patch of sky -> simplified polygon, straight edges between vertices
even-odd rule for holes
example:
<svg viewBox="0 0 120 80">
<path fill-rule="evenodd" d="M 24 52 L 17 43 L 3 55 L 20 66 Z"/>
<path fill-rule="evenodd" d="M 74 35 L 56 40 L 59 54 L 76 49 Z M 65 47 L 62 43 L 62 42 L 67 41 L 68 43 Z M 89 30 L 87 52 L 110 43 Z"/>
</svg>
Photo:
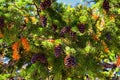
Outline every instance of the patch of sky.
<svg viewBox="0 0 120 80">
<path fill-rule="evenodd" d="M 74 7 L 80 4 L 83 5 L 90 7 L 92 7 L 90 6 L 94 4 L 95 3 L 90 0 L 57 0 L 58 3 L 63 3 L 67 5 L 72 5 L 70 6 Z"/>
</svg>

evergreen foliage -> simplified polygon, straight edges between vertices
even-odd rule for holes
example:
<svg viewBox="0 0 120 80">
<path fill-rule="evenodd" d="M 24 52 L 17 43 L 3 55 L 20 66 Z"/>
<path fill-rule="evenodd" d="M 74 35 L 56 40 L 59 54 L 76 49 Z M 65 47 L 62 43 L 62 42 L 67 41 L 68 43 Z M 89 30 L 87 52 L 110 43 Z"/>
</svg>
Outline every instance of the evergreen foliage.
<svg viewBox="0 0 120 80">
<path fill-rule="evenodd" d="M 95 80 L 97 77 L 101 80 L 110 80 L 117 79 L 119 75 L 120 59 L 120 0 L 93 0 L 94 4 L 90 7 L 78 4 L 75 8 L 68 6 L 61 3 L 57 3 L 56 0 L 0 0 L 0 69 L 0 80 L 58 80 L 89 80 L 87 79 Z M 5 62 L 8 61 L 8 63 Z"/>
</svg>

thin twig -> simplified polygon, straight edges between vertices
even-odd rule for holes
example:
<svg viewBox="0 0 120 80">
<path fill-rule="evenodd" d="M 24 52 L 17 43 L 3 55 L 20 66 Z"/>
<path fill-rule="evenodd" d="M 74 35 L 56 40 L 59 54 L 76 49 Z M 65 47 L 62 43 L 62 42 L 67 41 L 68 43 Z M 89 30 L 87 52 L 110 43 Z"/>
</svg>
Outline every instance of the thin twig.
<svg viewBox="0 0 120 80">
<path fill-rule="evenodd" d="M 37 10 L 37 15 L 40 16 L 39 12 L 41 12 L 40 8 L 39 8 L 35 2 L 32 3 L 35 5 L 35 6 Z"/>
</svg>

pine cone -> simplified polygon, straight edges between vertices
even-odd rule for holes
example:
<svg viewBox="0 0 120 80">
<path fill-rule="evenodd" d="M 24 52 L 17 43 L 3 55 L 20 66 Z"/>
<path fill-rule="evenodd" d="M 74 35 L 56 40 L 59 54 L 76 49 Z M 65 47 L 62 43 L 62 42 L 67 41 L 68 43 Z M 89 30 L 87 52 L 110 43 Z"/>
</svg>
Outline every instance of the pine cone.
<svg viewBox="0 0 120 80">
<path fill-rule="evenodd" d="M 102 5 L 104 10 L 107 12 L 109 12 L 109 8 L 110 8 L 108 0 L 104 0 L 103 5 Z"/>
<path fill-rule="evenodd" d="M 45 0 L 44 2 L 46 6 L 46 7 L 50 7 L 51 5 L 51 0 Z"/>
<path fill-rule="evenodd" d="M 116 64 L 114 64 L 104 63 L 101 65 L 105 68 L 112 68 L 112 69 L 116 68 Z"/>
<path fill-rule="evenodd" d="M 107 40 L 111 40 L 112 36 L 111 38 L 111 33 L 109 32 L 108 31 L 105 35 Z"/>
<path fill-rule="evenodd" d="M 40 4 L 40 8 L 41 10 L 45 10 L 46 8 L 46 6 L 44 2 L 41 2 Z"/>
<path fill-rule="evenodd" d="M 84 33 L 86 28 L 85 29 L 85 24 L 78 24 L 78 28 L 81 33 Z"/>
<path fill-rule="evenodd" d="M 57 29 L 57 25 L 53 24 L 52 25 L 52 30 L 55 32 Z"/>
<path fill-rule="evenodd" d="M 70 32 L 70 27 L 68 26 L 66 26 L 62 28 L 60 32 L 60 36 L 63 37 L 64 35 L 65 34 Z"/>
<path fill-rule="evenodd" d="M 71 68 L 71 67 L 75 67 L 76 65 L 76 60 L 74 56 L 68 55 L 64 58 L 64 62 L 65 66 Z"/>
<path fill-rule="evenodd" d="M 70 32 L 70 35 L 73 40 L 77 39 L 76 38 L 76 32 Z"/>
<path fill-rule="evenodd" d="M 4 18 L 0 17 L 0 28 L 3 28 L 4 26 Z"/>
<path fill-rule="evenodd" d="M 41 16 L 40 18 L 41 24 L 43 27 L 46 27 L 47 23 L 47 18 L 45 16 Z"/>
<path fill-rule="evenodd" d="M 60 57 L 62 50 L 62 48 L 60 44 L 56 46 L 55 46 L 54 50 L 55 56 L 56 58 Z"/>
<path fill-rule="evenodd" d="M 35 54 L 32 56 L 31 63 L 35 63 L 36 61 L 40 61 L 42 63 L 46 63 L 47 61 L 47 60 L 44 54 L 37 53 L 39 54 Z"/>
<path fill-rule="evenodd" d="M 51 6 L 51 0 L 45 0 L 45 1 L 40 3 L 40 8 L 41 10 L 45 10 L 47 8 Z"/>
</svg>

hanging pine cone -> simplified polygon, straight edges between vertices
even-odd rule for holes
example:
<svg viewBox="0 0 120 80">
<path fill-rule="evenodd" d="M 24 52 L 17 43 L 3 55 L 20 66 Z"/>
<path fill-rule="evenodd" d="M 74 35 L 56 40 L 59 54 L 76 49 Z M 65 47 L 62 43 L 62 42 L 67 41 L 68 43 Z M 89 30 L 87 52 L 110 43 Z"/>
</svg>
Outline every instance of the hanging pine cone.
<svg viewBox="0 0 120 80">
<path fill-rule="evenodd" d="M 70 32 L 70 27 L 68 26 L 66 26 L 62 28 L 60 32 L 60 36 L 63 37 L 65 34 Z"/>
<path fill-rule="evenodd" d="M 108 31 L 105 35 L 105 36 L 107 40 L 111 40 L 112 38 L 110 31 L 109 33 Z"/>
<path fill-rule="evenodd" d="M 103 9 L 107 12 L 109 12 L 109 8 L 110 8 L 108 0 L 104 0 L 103 5 L 102 4 Z"/>
<path fill-rule="evenodd" d="M 101 65 L 105 68 L 109 68 L 113 69 L 116 68 L 116 64 L 114 64 L 104 63 Z"/>
<path fill-rule="evenodd" d="M 64 58 L 64 62 L 65 66 L 71 68 L 71 67 L 75 67 L 76 65 L 76 60 L 74 56 L 68 55 Z"/>
<path fill-rule="evenodd" d="M 80 24 L 82 23 L 78 24 L 78 28 L 81 33 L 84 33 L 86 28 L 85 29 L 85 24 Z"/>
<path fill-rule="evenodd" d="M 45 0 L 45 1 L 40 3 L 40 8 L 41 10 L 45 10 L 47 8 L 51 6 L 51 0 Z"/>
<path fill-rule="evenodd" d="M 73 40 L 77 39 L 76 38 L 76 32 L 70 32 L 70 35 Z"/>
<path fill-rule="evenodd" d="M 47 7 L 50 7 L 51 5 L 51 0 L 45 0 L 44 2 Z"/>
<path fill-rule="evenodd" d="M 44 2 L 41 2 L 40 4 L 40 8 L 41 10 L 45 10 L 46 8 L 46 6 Z"/>
<path fill-rule="evenodd" d="M 43 27 L 46 27 L 47 23 L 47 18 L 45 16 L 41 16 L 40 18 L 41 24 Z"/>
<path fill-rule="evenodd" d="M 52 25 L 52 30 L 55 32 L 57 29 L 57 25 L 53 24 Z"/>
<path fill-rule="evenodd" d="M 44 54 L 37 53 L 39 54 L 35 54 L 32 56 L 31 63 L 35 63 L 36 61 L 40 61 L 42 63 L 46 63 L 47 61 L 47 60 Z"/>
<path fill-rule="evenodd" d="M 54 52 L 56 58 L 60 57 L 62 50 L 62 48 L 60 44 L 56 46 L 55 45 Z"/>
<path fill-rule="evenodd" d="M 3 28 L 4 26 L 4 18 L 0 17 L 0 28 Z"/>
</svg>

